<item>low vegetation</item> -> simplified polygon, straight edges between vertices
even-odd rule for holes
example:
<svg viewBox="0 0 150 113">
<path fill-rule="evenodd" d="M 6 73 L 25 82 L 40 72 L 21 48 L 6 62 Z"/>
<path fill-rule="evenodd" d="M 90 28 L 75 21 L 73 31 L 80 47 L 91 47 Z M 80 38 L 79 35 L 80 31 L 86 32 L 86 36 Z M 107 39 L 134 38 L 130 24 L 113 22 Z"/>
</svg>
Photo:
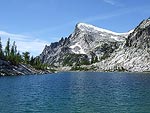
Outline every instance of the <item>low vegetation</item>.
<svg viewBox="0 0 150 113">
<path fill-rule="evenodd" d="M 77 66 L 73 66 L 71 69 L 71 71 L 88 71 L 89 69 L 85 67 Z"/>
<path fill-rule="evenodd" d="M 78 66 L 85 65 L 90 65 L 90 63 L 87 56 L 82 54 L 68 54 L 64 56 L 63 62 L 63 66 L 76 66 L 74 65 Z"/>
</svg>

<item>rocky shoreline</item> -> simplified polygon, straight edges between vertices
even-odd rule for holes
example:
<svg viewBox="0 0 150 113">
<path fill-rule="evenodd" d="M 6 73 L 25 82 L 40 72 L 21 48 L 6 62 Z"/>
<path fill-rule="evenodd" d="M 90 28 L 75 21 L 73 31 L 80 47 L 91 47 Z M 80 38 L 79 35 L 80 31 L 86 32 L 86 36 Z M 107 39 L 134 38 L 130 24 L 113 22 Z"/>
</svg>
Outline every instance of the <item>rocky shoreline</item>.
<svg viewBox="0 0 150 113">
<path fill-rule="evenodd" d="M 4 60 L 2 60 L 0 58 L 0 76 L 6 76 L 21 75 L 32 75 L 45 74 L 53 73 L 51 72 L 46 70 L 46 71 L 41 70 L 37 70 L 30 66 L 31 65 L 20 64 L 16 66 L 11 64 L 12 63 Z"/>
</svg>

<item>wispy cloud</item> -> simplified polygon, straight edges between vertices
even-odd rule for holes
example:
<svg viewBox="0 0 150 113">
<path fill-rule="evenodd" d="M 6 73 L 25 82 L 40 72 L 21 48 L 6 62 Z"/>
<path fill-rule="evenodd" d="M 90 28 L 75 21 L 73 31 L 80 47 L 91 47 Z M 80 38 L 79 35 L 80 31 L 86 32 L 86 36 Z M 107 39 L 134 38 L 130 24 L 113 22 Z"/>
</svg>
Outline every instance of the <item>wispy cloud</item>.
<svg viewBox="0 0 150 113">
<path fill-rule="evenodd" d="M 104 3 L 105 1 L 105 3 L 113 6 L 122 7 L 125 5 L 120 2 L 116 0 L 103 0 Z"/>
<path fill-rule="evenodd" d="M 7 43 L 8 38 L 10 38 L 11 42 L 15 41 L 18 49 L 21 53 L 22 52 L 28 51 L 32 54 L 30 55 L 34 55 L 35 56 L 40 54 L 44 48 L 45 45 L 49 45 L 50 44 L 46 41 L 31 37 L 32 36 L 27 36 L 18 34 L 14 34 L 2 31 L 0 31 L 0 36 L 2 39 L 3 49 L 6 45 L 6 41 Z"/>
<path fill-rule="evenodd" d="M 113 0 L 103 0 L 104 2 L 112 5 L 115 5 L 117 3 Z"/>
</svg>

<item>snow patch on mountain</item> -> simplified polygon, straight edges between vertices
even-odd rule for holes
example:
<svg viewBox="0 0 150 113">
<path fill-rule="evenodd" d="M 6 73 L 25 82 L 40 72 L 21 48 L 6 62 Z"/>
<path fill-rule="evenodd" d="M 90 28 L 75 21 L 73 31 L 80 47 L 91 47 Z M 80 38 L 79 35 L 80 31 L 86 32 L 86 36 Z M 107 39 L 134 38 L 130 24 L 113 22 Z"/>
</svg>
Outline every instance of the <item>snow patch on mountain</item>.
<svg viewBox="0 0 150 113">
<path fill-rule="evenodd" d="M 80 47 L 82 46 L 77 43 L 76 43 L 73 45 L 69 47 L 71 48 L 73 53 L 78 54 L 86 54 L 82 47 Z"/>
<path fill-rule="evenodd" d="M 128 31 L 130 32 L 123 33 L 119 33 L 108 30 L 102 28 L 96 27 L 96 26 L 84 23 L 78 23 L 77 26 L 81 31 L 94 32 L 99 32 L 111 34 L 116 35 L 122 35 L 126 37 L 131 33 L 134 31 L 132 30 Z"/>
<path fill-rule="evenodd" d="M 119 38 L 116 36 L 113 36 L 109 37 L 117 41 L 124 41 L 124 39 L 120 38 Z"/>
</svg>

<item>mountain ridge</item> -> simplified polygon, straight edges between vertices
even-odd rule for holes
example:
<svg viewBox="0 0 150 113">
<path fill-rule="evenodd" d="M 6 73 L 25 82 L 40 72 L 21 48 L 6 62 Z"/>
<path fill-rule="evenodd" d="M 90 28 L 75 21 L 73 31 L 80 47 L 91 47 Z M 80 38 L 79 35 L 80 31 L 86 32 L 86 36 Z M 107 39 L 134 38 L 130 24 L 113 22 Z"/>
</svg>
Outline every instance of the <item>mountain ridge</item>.
<svg viewBox="0 0 150 113">
<path fill-rule="evenodd" d="M 74 32 L 68 37 L 64 39 L 65 38 L 63 38 L 57 42 L 51 43 L 51 45 L 49 46 L 45 46 L 45 48 L 41 54 L 39 56 L 43 63 L 47 63 L 51 65 L 55 65 L 57 66 L 61 64 L 61 65 L 64 63 L 60 63 L 61 58 L 66 54 L 83 54 L 87 56 L 88 57 L 88 61 L 90 62 L 93 56 L 95 57 L 100 54 L 104 54 L 105 53 L 104 49 L 109 48 L 108 50 L 111 54 L 116 48 L 119 48 L 119 45 L 123 43 L 125 40 L 125 35 L 130 34 L 128 33 L 116 33 L 111 31 L 96 27 L 95 26 L 83 23 L 79 23 L 77 24 L 76 24 Z M 100 53 L 98 52 L 99 50 L 103 52 Z M 109 47 L 106 47 L 107 46 Z"/>
<path fill-rule="evenodd" d="M 58 42 L 53 43 L 49 46 L 47 46 L 44 50 L 39 56 L 43 63 L 47 63 L 50 65 L 63 70 L 63 67 L 67 66 L 69 71 L 72 67 L 76 67 L 78 66 L 84 68 L 88 70 L 103 71 L 139 71 L 141 72 L 150 70 L 150 67 L 148 66 L 150 61 L 144 59 L 148 59 L 146 57 L 150 56 L 148 51 L 150 47 L 149 43 L 148 43 L 150 39 L 149 37 L 150 33 L 150 20 L 146 19 L 141 22 L 136 28 L 126 33 L 117 33 L 91 25 L 84 23 L 78 23 L 75 27 L 75 29 L 73 33 L 67 38 L 63 38 Z M 139 57 L 142 55 L 143 59 Z M 140 62 L 144 60 L 144 63 Z M 136 59 L 137 61 L 139 63 L 136 63 Z"/>
<path fill-rule="evenodd" d="M 133 30 L 129 30 L 128 32 L 118 33 L 119 32 L 114 32 L 110 30 L 99 27 L 97 27 L 94 25 L 86 23 L 80 22 L 81 23 L 77 23 L 76 26 L 77 27 L 82 29 L 83 27 L 83 30 L 90 29 L 94 29 L 92 30 L 93 32 L 97 31 L 104 32 L 117 35 L 123 35 L 131 33 Z"/>
</svg>

